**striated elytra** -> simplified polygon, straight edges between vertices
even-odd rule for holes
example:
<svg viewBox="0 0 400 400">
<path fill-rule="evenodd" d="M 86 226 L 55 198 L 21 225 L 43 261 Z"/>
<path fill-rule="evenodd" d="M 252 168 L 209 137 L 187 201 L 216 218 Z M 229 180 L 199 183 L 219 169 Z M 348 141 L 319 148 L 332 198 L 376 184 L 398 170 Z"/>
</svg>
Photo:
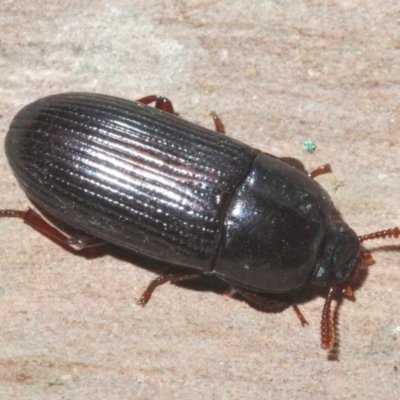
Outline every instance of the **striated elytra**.
<svg viewBox="0 0 400 400">
<path fill-rule="evenodd" d="M 279 158 L 260 151 L 224 135 L 221 120 L 214 114 L 217 133 L 183 120 L 176 115 L 169 100 L 158 96 L 149 96 L 134 102 L 104 95 L 83 93 L 66 93 L 43 98 L 24 107 L 13 120 L 6 138 L 5 148 L 8 161 L 22 189 L 40 210 L 80 232 L 76 237 L 68 237 L 50 225 L 34 211 L 1 210 L 0 217 L 17 217 L 61 243 L 86 247 L 109 242 L 149 257 L 190 269 L 188 273 L 164 275 L 152 282 L 139 302 L 145 304 L 156 286 L 167 281 L 177 282 L 204 274 L 211 274 L 231 284 L 246 299 L 257 306 L 269 310 L 284 308 L 291 304 L 290 297 L 282 296 L 314 285 L 329 288 L 322 319 L 322 347 L 331 348 L 334 342 L 330 308 L 331 301 L 337 293 L 344 292 L 347 297 L 353 296 L 348 281 L 360 260 L 367 257 L 360 251 L 360 242 L 377 237 L 398 236 L 400 231 L 396 228 L 359 237 L 339 216 L 328 194 L 312 177 L 329 170 L 327 165 L 308 175 L 300 161 L 290 158 Z M 302 323 L 306 323 L 299 310 L 294 306 Z M 147 105 L 156 102 L 156 108 Z"/>
</svg>

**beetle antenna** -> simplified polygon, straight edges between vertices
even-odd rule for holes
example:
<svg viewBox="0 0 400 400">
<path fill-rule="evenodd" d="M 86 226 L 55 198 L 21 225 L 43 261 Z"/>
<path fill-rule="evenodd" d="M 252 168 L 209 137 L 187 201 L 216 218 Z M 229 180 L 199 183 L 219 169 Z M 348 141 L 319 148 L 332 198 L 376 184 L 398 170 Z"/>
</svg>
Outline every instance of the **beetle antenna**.
<svg viewBox="0 0 400 400">
<path fill-rule="evenodd" d="M 376 239 L 381 238 L 392 238 L 390 237 L 398 238 L 400 234 L 400 230 L 397 226 L 395 228 L 379 231 L 360 236 L 358 236 L 358 239 L 360 244 L 365 241 L 368 240 Z M 373 264 L 374 260 L 371 254 L 367 251 L 362 251 L 361 250 L 360 255 L 362 261 L 368 264 Z"/>
<path fill-rule="evenodd" d="M 334 336 L 333 323 L 331 313 L 331 304 L 337 288 L 336 284 L 335 286 L 330 287 L 324 306 L 322 314 L 321 323 L 321 347 L 326 350 L 330 350 L 332 348 L 334 341 Z"/>
<path fill-rule="evenodd" d="M 330 287 L 324 306 L 322 314 L 321 323 L 321 347 L 326 350 L 331 350 L 333 346 L 335 339 L 335 332 L 333 319 L 331 311 L 331 305 L 334 297 L 336 293 L 340 290 L 344 297 L 350 300 L 354 300 L 354 293 L 352 289 L 349 285 L 335 285 Z"/>
<path fill-rule="evenodd" d="M 387 238 L 385 237 L 392 238 L 390 237 L 398 238 L 400 234 L 400 229 L 397 227 L 394 228 L 380 231 L 360 236 L 358 236 L 359 242 L 360 243 L 365 242 L 363 241 L 370 240 L 380 238 Z"/>
</svg>

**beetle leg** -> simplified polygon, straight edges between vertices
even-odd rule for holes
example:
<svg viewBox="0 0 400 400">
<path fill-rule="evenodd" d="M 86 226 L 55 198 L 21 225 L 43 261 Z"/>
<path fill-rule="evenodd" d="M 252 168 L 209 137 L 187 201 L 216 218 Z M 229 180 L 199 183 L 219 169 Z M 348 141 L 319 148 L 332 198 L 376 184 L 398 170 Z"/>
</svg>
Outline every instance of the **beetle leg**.
<svg viewBox="0 0 400 400">
<path fill-rule="evenodd" d="M 323 174 L 332 172 L 332 170 L 330 164 L 326 164 L 321 166 L 320 166 L 308 173 L 309 177 L 310 177 L 313 179 L 318 176 Z"/>
<path fill-rule="evenodd" d="M 235 290 L 244 298 L 257 308 L 267 312 L 274 312 L 274 313 L 282 311 L 292 305 L 292 307 L 300 321 L 302 326 L 308 325 L 308 323 L 298 307 L 293 302 L 290 298 L 277 295 L 269 294 L 268 295 L 264 294 L 256 293 L 238 288 L 235 287 Z"/>
<path fill-rule="evenodd" d="M 280 160 L 302 172 L 305 174 L 307 174 L 307 172 L 305 168 L 303 163 L 299 160 L 295 158 L 289 157 L 281 157 Z"/>
<path fill-rule="evenodd" d="M 313 179 L 318 176 L 323 174 L 332 172 L 332 170 L 330 164 L 326 164 L 316 168 L 310 172 L 307 172 L 302 162 L 295 158 L 289 157 L 281 157 L 280 160 L 281 160 L 295 168 L 301 172 L 302 172 L 306 174 L 311 178 Z"/>
<path fill-rule="evenodd" d="M 172 114 L 176 114 L 173 107 L 172 102 L 167 98 L 162 96 L 156 95 L 150 95 L 143 98 L 136 100 L 139 103 L 147 105 L 154 102 L 155 104 L 155 108 Z M 219 133 L 225 134 L 225 129 L 223 124 L 221 120 L 213 110 L 210 115 L 212 116 L 215 126 L 215 130 Z"/>
<path fill-rule="evenodd" d="M 204 274 L 196 273 L 170 273 L 168 274 L 160 275 L 150 283 L 137 302 L 138 305 L 144 306 L 149 300 L 154 290 L 159 286 L 168 282 L 173 283 L 177 283 L 186 280 L 194 279 L 202 276 Z"/>
<path fill-rule="evenodd" d="M 155 108 L 168 113 L 175 114 L 175 112 L 172 103 L 168 98 L 157 95 L 150 95 L 143 98 L 136 100 L 139 104 L 140 103 L 147 105 L 154 102 L 155 104 Z"/>
<path fill-rule="evenodd" d="M 296 304 L 292 304 L 292 307 L 297 316 L 300 321 L 302 326 L 308 325 L 308 321 L 305 318 Z"/>
<path fill-rule="evenodd" d="M 222 122 L 222 121 L 217 114 L 213 111 L 210 114 L 213 119 L 215 127 L 215 129 L 218 133 L 225 134 L 225 128 Z"/>
<path fill-rule="evenodd" d="M 25 211 L 15 210 L 0 210 L 0 218 L 8 217 L 9 218 L 20 218 L 25 223 L 46 236 L 51 239 L 62 245 L 65 245 L 69 247 L 75 246 L 82 249 L 104 245 L 105 242 L 93 236 L 78 233 L 75 237 L 67 236 L 48 222 L 36 212 L 29 208 Z"/>
</svg>

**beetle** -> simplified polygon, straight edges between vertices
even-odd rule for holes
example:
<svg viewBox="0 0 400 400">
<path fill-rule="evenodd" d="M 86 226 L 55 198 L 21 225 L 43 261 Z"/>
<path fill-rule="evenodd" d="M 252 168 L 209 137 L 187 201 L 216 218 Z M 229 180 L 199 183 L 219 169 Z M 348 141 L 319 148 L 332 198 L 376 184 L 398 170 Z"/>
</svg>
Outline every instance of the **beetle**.
<svg viewBox="0 0 400 400">
<path fill-rule="evenodd" d="M 16 217 L 62 244 L 84 248 L 108 242 L 151 258 L 189 269 L 189 272 L 165 274 L 152 281 L 139 300 L 139 304 L 146 304 L 155 288 L 168 281 L 174 283 L 205 275 L 213 275 L 231 285 L 250 303 L 267 310 L 282 309 L 292 305 L 303 325 L 307 323 L 289 295 L 316 285 L 328 289 L 321 322 L 321 343 L 323 348 L 330 349 L 335 341 L 330 302 L 342 291 L 346 297 L 352 297 L 351 277 L 360 261 L 368 259 L 368 254 L 361 251 L 360 243 L 369 239 L 399 236 L 400 230 L 395 228 L 359 236 L 345 223 L 335 208 L 329 195 L 313 178 L 331 170 L 327 164 L 308 174 L 300 161 L 289 157 L 279 158 L 251 147 L 225 135 L 221 119 L 214 113 L 215 132 L 183 120 L 175 114 L 172 103 L 164 97 L 151 95 L 134 102 L 105 95 L 85 93 L 65 93 L 42 98 L 24 107 L 13 119 L 6 137 L 5 150 L 10 166 L 20 185 L 32 202 L 47 215 L 80 232 L 70 237 L 34 211 L 0 210 L 0 217 Z"/>
</svg>

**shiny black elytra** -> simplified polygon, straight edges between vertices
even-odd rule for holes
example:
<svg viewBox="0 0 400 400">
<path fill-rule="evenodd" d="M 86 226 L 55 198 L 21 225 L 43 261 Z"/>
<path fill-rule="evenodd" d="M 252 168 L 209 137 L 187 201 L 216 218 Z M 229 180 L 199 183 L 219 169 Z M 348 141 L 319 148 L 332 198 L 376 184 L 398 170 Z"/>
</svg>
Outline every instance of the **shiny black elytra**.
<svg viewBox="0 0 400 400">
<path fill-rule="evenodd" d="M 192 269 L 190 273 L 163 275 L 151 283 L 138 302 L 145 305 L 156 286 L 168 281 L 177 282 L 209 273 L 231 284 L 247 300 L 266 310 L 282 309 L 291 304 L 290 298 L 281 296 L 315 285 L 329 288 L 321 323 L 323 348 L 331 348 L 334 342 L 330 305 L 335 294 L 341 291 L 348 297 L 353 296 L 348 281 L 359 260 L 368 258 L 360 249 L 360 242 L 378 237 L 399 236 L 399 228 L 382 231 L 359 237 L 338 215 L 327 192 L 311 178 L 330 169 L 326 165 L 308 175 L 300 161 L 290 158 L 279 158 L 259 151 L 224 135 L 221 120 L 214 114 L 216 133 L 183 120 L 176 116 L 170 101 L 160 96 L 149 96 L 135 102 L 98 94 L 68 93 L 43 98 L 24 107 L 15 117 L 7 134 L 5 148 L 10 165 L 19 183 L 30 199 L 43 211 L 59 221 L 83 232 L 75 237 L 69 237 L 48 223 L 34 211 L 1 210 L 0 217 L 17 217 L 41 232 L 64 244 L 86 247 L 109 242 L 149 257 Z M 297 307 L 292 304 L 302 323 L 306 322 Z M 147 106 L 154 101 L 156 108 Z"/>
</svg>

